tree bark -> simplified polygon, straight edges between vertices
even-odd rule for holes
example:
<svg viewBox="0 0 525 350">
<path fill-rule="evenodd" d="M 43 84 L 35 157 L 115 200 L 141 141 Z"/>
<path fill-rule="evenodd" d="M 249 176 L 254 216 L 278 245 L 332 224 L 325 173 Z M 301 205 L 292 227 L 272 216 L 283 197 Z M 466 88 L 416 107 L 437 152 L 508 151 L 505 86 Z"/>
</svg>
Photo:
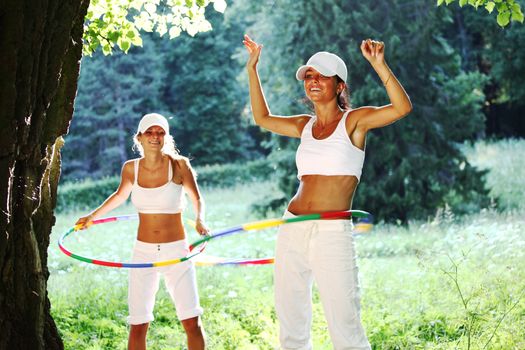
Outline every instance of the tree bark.
<svg viewBox="0 0 525 350">
<path fill-rule="evenodd" d="M 82 49 L 83 22 L 90 0 L 3 0 L 0 7 L 0 127 L 0 350 L 15 349 L 45 350 L 63 349 L 63 345 L 50 312 L 50 304 L 47 295 L 47 282 L 49 275 L 47 264 L 47 252 L 51 230 L 54 220 L 53 210 L 55 206 L 58 181 L 60 173 L 60 149 L 63 143 L 61 136 L 66 134 L 72 117 Z"/>
</svg>

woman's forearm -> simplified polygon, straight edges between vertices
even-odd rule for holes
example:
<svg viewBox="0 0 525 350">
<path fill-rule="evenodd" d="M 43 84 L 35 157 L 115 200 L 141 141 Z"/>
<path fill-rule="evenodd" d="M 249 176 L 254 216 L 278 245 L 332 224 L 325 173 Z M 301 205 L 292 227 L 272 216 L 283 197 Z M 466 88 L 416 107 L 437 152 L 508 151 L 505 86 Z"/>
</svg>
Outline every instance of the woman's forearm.
<svg viewBox="0 0 525 350">
<path fill-rule="evenodd" d="M 265 98 L 258 73 L 256 67 L 249 67 L 248 69 L 249 85 L 250 99 L 253 117 L 256 124 L 259 126 L 262 120 L 270 115 L 270 111 Z"/>
<path fill-rule="evenodd" d="M 200 198 L 195 200 L 194 199 L 193 203 L 196 221 L 197 220 L 205 221 L 205 204 L 204 199 Z"/>
<path fill-rule="evenodd" d="M 118 207 L 126 201 L 127 197 L 117 192 L 115 192 L 107 198 L 99 207 L 92 211 L 89 215 L 92 220 L 106 214 L 114 209 Z"/>
<path fill-rule="evenodd" d="M 386 63 L 385 61 L 381 64 L 372 65 L 382 82 L 385 88 L 390 100 L 393 107 L 399 114 L 404 115 L 408 114 L 412 109 L 412 105 L 410 100 L 406 92 Z"/>
</svg>

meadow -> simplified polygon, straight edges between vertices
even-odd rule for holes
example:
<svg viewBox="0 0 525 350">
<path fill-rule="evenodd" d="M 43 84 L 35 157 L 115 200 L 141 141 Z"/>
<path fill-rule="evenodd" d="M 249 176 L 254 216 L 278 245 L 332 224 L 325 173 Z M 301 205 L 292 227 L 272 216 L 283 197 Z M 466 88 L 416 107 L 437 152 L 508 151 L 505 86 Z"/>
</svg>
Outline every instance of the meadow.
<svg viewBox="0 0 525 350">
<path fill-rule="evenodd" d="M 377 223 L 371 232 L 355 236 L 359 259 L 363 322 L 374 349 L 525 349 L 525 182 L 523 174 L 525 167 L 525 140 L 505 140 L 464 145 L 464 152 L 472 164 L 488 171 L 487 184 L 494 199 L 494 206 L 467 216 L 457 216 L 446 207 L 437 209 L 435 216 L 425 221 L 411 222 L 405 226 Z M 127 342 L 127 270 L 101 267 L 73 260 L 58 251 L 56 241 L 83 213 L 58 214 L 49 251 L 49 296 L 52 306 L 52 312 L 67 349 L 125 349 Z M 276 349 L 278 327 L 273 306 L 272 265 L 241 267 L 198 266 L 197 274 L 202 305 L 205 310 L 203 321 L 210 349 Z M 249 209 L 259 196 L 276 191 L 274 181 L 238 184 L 228 188 L 202 188 L 208 207 L 207 221 L 211 228 L 219 229 L 260 219 Z M 96 226 L 67 238 L 67 247 L 81 255 L 110 260 L 128 261 L 137 222 L 130 221 Z M 185 337 L 166 291 L 161 285 L 155 308 L 155 320 L 150 327 L 148 342 L 149 349 L 184 349 Z M 276 229 L 271 229 L 212 241 L 206 250 L 206 254 L 232 257 L 260 257 L 272 255 Z M 318 296 L 314 294 L 313 334 L 314 349 L 332 349 Z M 133 207 L 127 206 L 115 211 L 112 215 L 133 213 Z M 188 225 L 189 242 L 198 238 Z M 273 213 L 270 217 L 278 217 L 281 213 Z"/>
</svg>

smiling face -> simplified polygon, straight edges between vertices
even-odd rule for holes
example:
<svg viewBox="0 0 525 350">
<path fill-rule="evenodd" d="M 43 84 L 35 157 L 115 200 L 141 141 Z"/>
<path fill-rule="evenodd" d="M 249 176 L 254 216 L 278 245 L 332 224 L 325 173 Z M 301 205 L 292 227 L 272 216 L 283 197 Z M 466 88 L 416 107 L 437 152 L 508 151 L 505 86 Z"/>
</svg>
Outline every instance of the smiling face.
<svg viewBox="0 0 525 350">
<path fill-rule="evenodd" d="M 339 92 L 343 90 L 344 86 L 344 82 L 337 82 L 336 76 L 327 77 L 321 74 L 313 68 L 309 68 L 305 74 L 304 83 L 304 87 L 306 95 L 313 103 L 328 102 L 336 99 Z"/>
<path fill-rule="evenodd" d="M 141 134 L 137 137 L 144 150 L 160 151 L 164 145 L 164 138 L 166 133 L 162 127 L 158 126 L 150 126 L 145 132 Z"/>
</svg>

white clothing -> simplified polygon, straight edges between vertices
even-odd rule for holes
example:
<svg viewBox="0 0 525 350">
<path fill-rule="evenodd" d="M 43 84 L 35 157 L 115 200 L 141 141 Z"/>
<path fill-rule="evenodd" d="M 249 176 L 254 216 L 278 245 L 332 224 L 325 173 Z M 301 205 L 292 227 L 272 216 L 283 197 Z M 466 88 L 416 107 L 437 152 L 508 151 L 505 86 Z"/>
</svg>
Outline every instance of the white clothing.
<svg viewBox="0 0 525 350">
<path fill-rule="evenodd" d="M 153 312 L 155 297 L 159 287 L 160 275 L 164 276 L 165 284 L 175 306 L 178 319 L 182 320 L 192 318 L 200 315 L 204 312 L 200 305 L 196 280 L 195 267 L 191 259 L 186 261 L 168 266 L 145 268 L 134 268 L 130 269 L 129 277 L 128 296 L 129 312 L 128 323 L 134 325 L 151 322 L 154 318 Z M 187 256 L 189 249 L 186 239 L 167 243 L 148 243 L 140 241 L 136 241 L 133 252 L 132 263 L 156 262 L 177 259 Z"/>
<path fill-rule="evenodd" d="M 325 139 L 315 139 L 312 133 L 312 129 L 317 117 L 313 116 L 304 127 L 301 136 L 301 142 L 296 153 L 296 164 L 298 171 L 298 180 L 304 175 L 354 175 L 359 180 L 361 175 L 365 156 L 365 152 L 354 145 L 351 141 L 346 130 L 346 120 L 350 111 L 348 110 L 342 117 L 333 133 Z"/>
<path fill-rule="evenodd" d="M 175 183 L 172 181 L 173 175 L 171 158 L 169 161 L 168 174 L 167 182 L 162 186 L 151 188 L 147 188 L 139 186 L 138 181 L 139 163 L 140 159 L 136 159 L 134 162 L 134 180 L 131 195 L 131 201 L 139 213 L 158 214 L 164 213 L 167 214 L 174 214 L 182 212 L 186 204 L 184 195 L 183 186 Z"/>
<path fill-rule="evenodd" d="M 312 289 L 313 281 L 317 284 L 334 349 L 339 350 L 367 350 L 371 349 L 360 320 L 360 299 L 358 279 L 358 271 L 352 234 L 352 222 L 348 220 L 313 220 L 281 225 L 277 238 L 275 264 L 275 302 L 277 315 L 280 323 L 280 342 L 283 349 L 307 350 L 312 348 L 310 333 L 312 314 Z M 287 211 L 283 218 L 288 218 L 296 216 Z"/>
</svg>

